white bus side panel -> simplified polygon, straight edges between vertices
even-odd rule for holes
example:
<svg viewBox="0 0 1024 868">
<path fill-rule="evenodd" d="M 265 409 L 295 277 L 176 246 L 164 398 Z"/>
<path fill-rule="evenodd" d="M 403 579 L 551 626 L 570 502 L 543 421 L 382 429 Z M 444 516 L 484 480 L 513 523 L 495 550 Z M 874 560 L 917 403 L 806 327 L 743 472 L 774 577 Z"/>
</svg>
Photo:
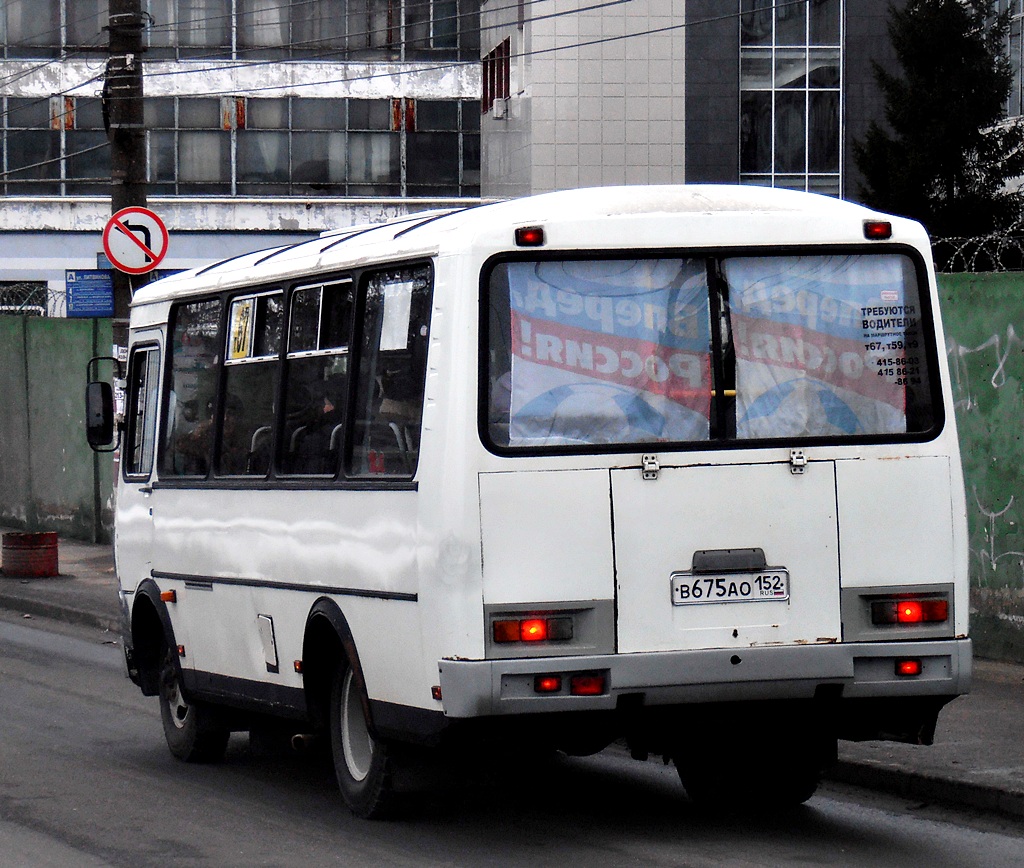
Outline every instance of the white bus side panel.
<svg viewBox="0 0 1024 868">
<path fill-rule="evenodd" d="M 615 525 L 615 553 L 618 582 L 618 649 L 621 653 L 712 648 L 739 648 L 777 644 L 805 644 L 837 642 L 841 636 L 834 464 L 830 461 L 811 462 L 802 476 L 793 474 L 788 463 L 755 465 L 747 464 L 662 468 L 656 480 L 645 480 L 639 469 L 612 471 Z M 762 548 L 768 565 L 789 570 L 790 600 L 731 602 L 672 605 L 671 573 L 691 570 L 695 551 Z"/>
<path fill-rule="evenodd" d="M 294 672 L 293 661 L 301 659 L 303 632 L 309 610 L 319 596 L 331 596 L 347 616 L 365 672 L 370 698 L 409 704 L 427 705 L 429 697 L 417 680 L 422 652 L 417 601 L 367 598 L 332 591 L 339 588 L 382 595 L 418 593 L 416 492 L 189 490 L 162 489 L 154 492 L 156 528 L 153 568 L 159 574 L 195 577 L 190 588 L 182 578 L 173 584 L 181 589 L 178 603 L 170 605 L 172 620 L 186 628 L 190 643 L 182 662 L 185 667 L 241 679 L 267 681 L 290 687 L 301 687 L 301 677 Z M 257 615 L 273 617 L 281 672 L 267 673 Z M 254 587 L 267 582 L 303 589 Z M 221 584 L 217 579 L 228 579 L 252 584 Z M 162 588 L 173 586 L 165 579 L 157 579 Z M 201 587 L 205 578 L 213 589 Z"/>
</svg>

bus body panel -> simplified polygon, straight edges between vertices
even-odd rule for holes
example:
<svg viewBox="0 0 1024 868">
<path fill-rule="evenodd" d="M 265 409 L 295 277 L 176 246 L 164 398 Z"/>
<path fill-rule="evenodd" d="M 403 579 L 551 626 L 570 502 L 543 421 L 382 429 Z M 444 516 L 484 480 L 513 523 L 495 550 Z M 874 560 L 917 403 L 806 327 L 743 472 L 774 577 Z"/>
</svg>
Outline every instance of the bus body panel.
<svg viewBox="0 0 1024 868">
<path fill-rule="evenodd" d="M 837 462 L 838 491 L 842 540 L 841 574 L 843 587 L 894 583 L 911 584 L 954 580 L 953 538 L 954 526 L 951 503 L 950 461 L 946 455 L 853 460 Z"/>
<path fill-rule="evenodd" d="M 607 470 L 569 470 L 553 473 L 536 472 L 480 473 L 481 530 L 483 543 L 483 596 L 485 605 L 600 599 L 611 600 L 614 595 L 614 571 L 611 538 L 611 503 Z"/>
<path fill-rule="evenodd" d="M 656 479 L 645 479 L 637 469 L 612 471 L 618 581 L 618 648 L 623 653 L 710 648 L 740 648 L 761 645 L 832 643 L 840 640 L 839 582 L 834 462 L 811 462 L 803 474 L 794 475 L 788 462 L 756 465 L 731 464 L 661 468 Z M 723 568 L 706 574 L 694 571 L 696 552 L 759 549 L 764 552 L 764 567 L 788 570 L 788 596 L 778 601 L 769 596 L 759 598 L 757 585 L 769 572 L 751 567 L 740 573 Z M 686 603 L 672 600 L 673 573 L 683 573 Z"/>
<path fill-rule="evenodd" d="M 162 488 L 155 492 L 156 542 L 153 571 L 162 588 L 177 589 L 177 601 L 170 608 L 176 631 L 180 626 L 189 639 L 182 665 L 188 669 L 217 673 L 229 678 L 301 688 L 302 678 L 294 669 L 294 661 L 301 660 L 307 614 L 319 597 L 331 597 L 346 614 L 359 647 L 365 650 L 371 698 L 410 704 L 430 705 L 429 691 L 411 685 L 406 667 L 422 656 L 417 605 L 419 541 L 416 492 L 207 490 Z M 279 659 L 278 672 L 268 672 L 258 616 L 272 617 Z M 383 631 L 374 626 L 381 616 L 365 612 L 385 612 L 394 629 Z"/>
</svg>

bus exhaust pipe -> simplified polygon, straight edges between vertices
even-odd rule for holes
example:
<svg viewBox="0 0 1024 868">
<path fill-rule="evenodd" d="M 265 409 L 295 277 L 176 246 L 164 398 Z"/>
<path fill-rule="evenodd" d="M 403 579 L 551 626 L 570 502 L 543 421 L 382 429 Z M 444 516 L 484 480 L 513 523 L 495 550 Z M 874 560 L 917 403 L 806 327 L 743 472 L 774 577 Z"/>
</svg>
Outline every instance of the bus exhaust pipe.
<svg viewBox="0 0 1024 868">
<path fill-rule="evenodd" d="M 291 737 L 291 747 L 297 753 L 306 753 L 313 749 L 319 740 L 319 736 L 311 733 L 297 733 Z"/>
</svg>

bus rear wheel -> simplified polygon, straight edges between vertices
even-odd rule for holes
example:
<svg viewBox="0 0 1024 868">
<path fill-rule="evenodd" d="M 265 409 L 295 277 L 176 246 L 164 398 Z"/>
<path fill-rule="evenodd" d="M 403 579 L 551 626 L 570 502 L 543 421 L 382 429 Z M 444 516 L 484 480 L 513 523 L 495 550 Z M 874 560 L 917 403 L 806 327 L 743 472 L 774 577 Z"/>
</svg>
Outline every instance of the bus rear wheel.
<svg viewBox="0 0 1024 868">
<path fill-rule="evenodd" d="M 740 764 L 677 758 L 676 765 L 681 781 L 690 799 L 699 806 L 713 809 L 762 810 L 777 811 L 798 806 L 812 797 L 818 787 L 820 776 L 819 770 L 807 762 L 778 760 Z"/>
<path fill-rule="evenodd" d="M 834 736 L 818 733 L 812 728 L 802 728 L 792 720 L 762 721 L 759 725 L 764 739 L 753 737 L 739 721 L 721 722 L 717 736 L 706 736 L 701 748 L 678 749 L 673 757 L 681 782 L 694 803 L 708 808 L 769 811 L 785 810 L 802 804 L 813 796 L 824 772 L 834 758 L 836 742 Z"/>
<path fill-rule="evenodd" d="M 330 719 L 331 746 L 336 777 L 343 799 L 354 814 L 367 819 L 385 817 L 393 806 L 393 760 L 389 745 L 372 734 L 366 714 L 367 701 L 364 690 L 350 665 L 346 663 L 338 667 L 332 685 Z"/>
<path fill-rule="evenodd" d="M 164 654 L 160 675 L 160 700 L 161 716 L 165 737 L 172 755 L 186 762 L 217 762 L 223 759 L 231 732 L 220 724 L 214 711 L 204 704 L 187 699 L 183 692 L 178 668 L 173 657 L 173 651 L 168 648 Z"/>
</svg>

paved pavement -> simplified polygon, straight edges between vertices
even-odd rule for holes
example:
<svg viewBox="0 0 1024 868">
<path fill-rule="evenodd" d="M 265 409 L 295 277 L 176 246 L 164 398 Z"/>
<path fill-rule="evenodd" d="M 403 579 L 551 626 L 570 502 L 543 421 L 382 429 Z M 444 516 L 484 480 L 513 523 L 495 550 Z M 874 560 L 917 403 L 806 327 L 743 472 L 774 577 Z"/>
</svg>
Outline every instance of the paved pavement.
<svg viewBox="0 0 1024 868">
<path fill-rule="evenodd" d="M 992 811 L 1024 820 L 1024 666 L 975 659 L 972 693 L 955 700 L 941 712 L 934 746 L 916 746 L 882 742 L 856 743 L 840 742 L 839 763 L 830 776 L 837 780 L 882 790 L 924 802 L 952 803 Z M 118 627 L 117 590 L 111 547 L 61 539 L 58 547 L 59 577 L 30 579 L 0 574 L 0 609 L 30 617 L 48 618 L 117 632 Z"/>
</svg>

